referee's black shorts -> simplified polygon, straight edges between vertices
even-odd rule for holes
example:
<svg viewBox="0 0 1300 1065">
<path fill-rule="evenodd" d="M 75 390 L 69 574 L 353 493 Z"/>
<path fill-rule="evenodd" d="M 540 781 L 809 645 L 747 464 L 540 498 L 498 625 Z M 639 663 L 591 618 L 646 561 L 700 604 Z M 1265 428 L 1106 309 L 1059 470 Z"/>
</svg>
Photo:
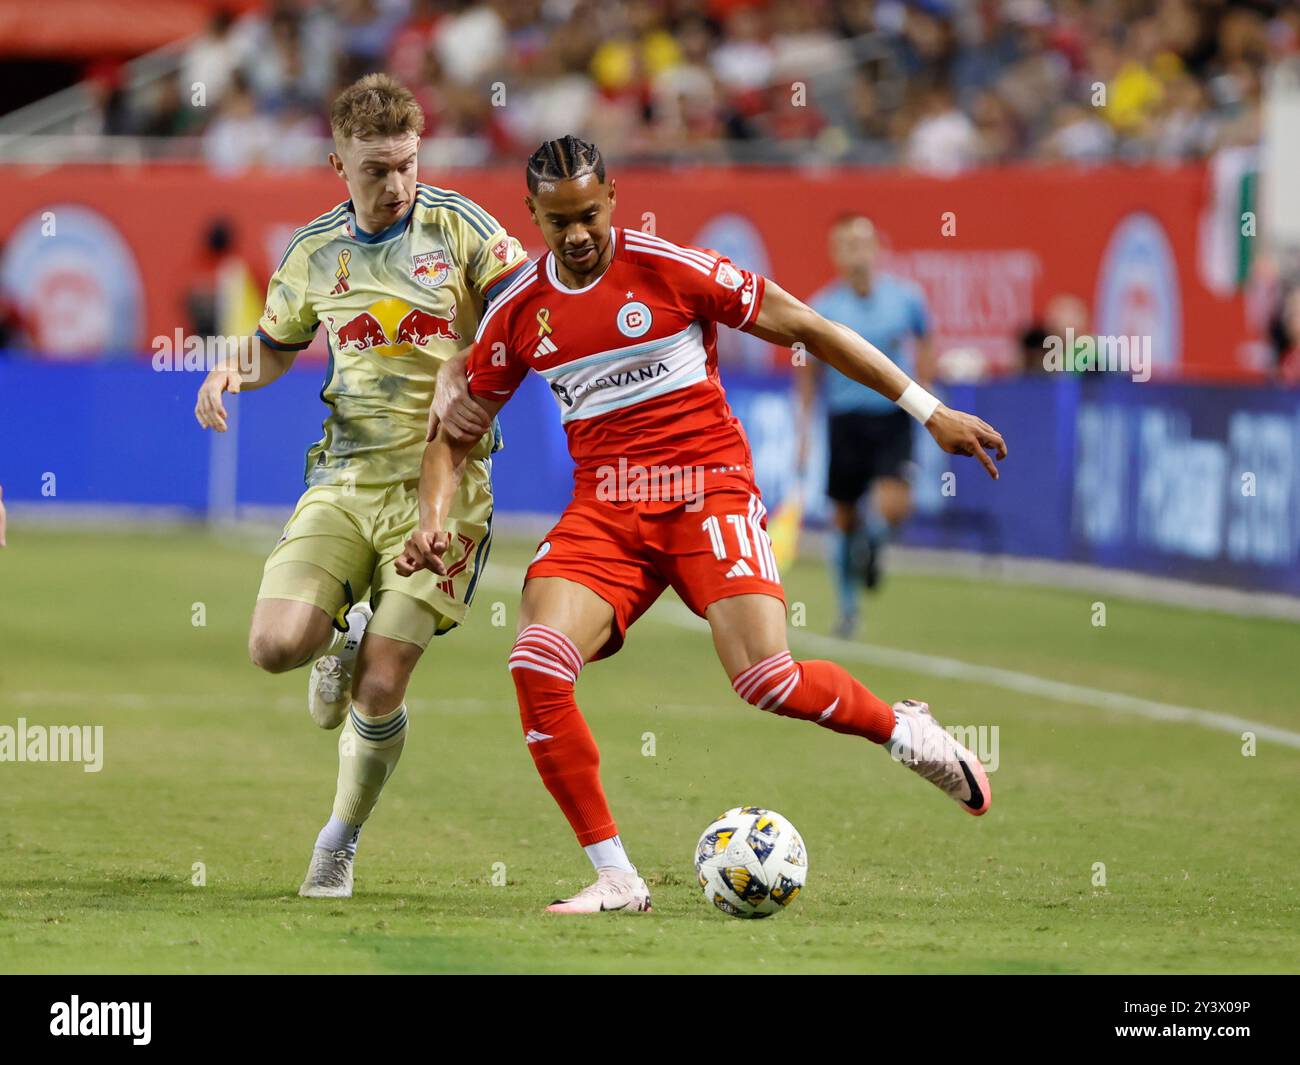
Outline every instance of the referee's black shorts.
<svg viewBox="0 0 1300 1065">
<path fill-rule="evenodd" d="M 912 455 L 912 418 L 906 411 L 898 410 L 889 413 L 875 414 L 855 411 L 832 414 L 829 419 L 829 455 L 828 496 L 836 502 L 855 503 L 867 490 L 872 480 L 879 477 L 907 479 Z"/>
</svg>

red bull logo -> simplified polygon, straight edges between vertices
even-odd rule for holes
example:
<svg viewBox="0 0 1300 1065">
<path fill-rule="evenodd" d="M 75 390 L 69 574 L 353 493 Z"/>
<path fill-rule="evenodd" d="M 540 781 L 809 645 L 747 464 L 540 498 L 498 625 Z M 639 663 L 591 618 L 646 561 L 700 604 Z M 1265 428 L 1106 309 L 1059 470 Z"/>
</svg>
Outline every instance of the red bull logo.
<svg viewBox="0 0 1300 1065">
<path fill-rule="evenodd" d="M 450 309 L 450 316 L 446 318 L 413 307 L 399 322 L 396 339 L 396 343 L 408 343 L 418 345 L 426 344 L 436 338 L 457 341 L 462 338 L 452 327 L 456 309 L 454 303 Z"/>
<path fill-rule="evenodd" d="M 380 324 L 373 314 L 365 311 L 338 327 L 335 331 L 336 350 L 341 352 L 350 350 L 359 351 L 387 344 L 387 338 Z"/>
<path fill-rule="evenodd" d="M 334 349 L 338 354 L 367 352 L 387 356 L 412 355 L 414 348 L 441 340 L 459 342 L 462 338 L 454 326 L 457 309 L 453 302 L 446 317 L 420 308 L 415 308 L 400 300 L 389 298 L 373 303 L 370 308 L 346 319 L 341 316 L 327 315 L 326 320 L 331 331 Z"/>
<path fill-rule="evenodd" d="M 436 249 L 429 252 L 412 255 L 411 278 L 426 287 L 435 288 L 442 284 L 448 276 L 452 265 L 444 249 Z"/>
</svg>

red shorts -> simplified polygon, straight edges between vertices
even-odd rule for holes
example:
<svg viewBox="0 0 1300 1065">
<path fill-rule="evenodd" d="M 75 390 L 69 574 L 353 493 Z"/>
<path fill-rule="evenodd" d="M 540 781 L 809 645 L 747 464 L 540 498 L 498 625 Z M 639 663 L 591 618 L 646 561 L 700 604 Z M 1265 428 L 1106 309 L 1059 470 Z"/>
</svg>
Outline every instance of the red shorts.
<svg viewBox="0 0 1300 1065">
<path fill-rule="evenodd" d="M 766 526 L 766 510 L 751 479 L 741 478 L 711 487 L 696 500 L 668 505 L 603 500 L 587 494 L 573 500 L 540 545 L 525 578 L 560 577 L 584 585 L 612 605 L 615 616 L 612 636 L 595 658 L 609 657 L 621 647 L 627 630 L 670 585 L 693 612 L 702 617 L 710 604 L 731 596 L 759 593 L 785 600 Z"/>
</svg>

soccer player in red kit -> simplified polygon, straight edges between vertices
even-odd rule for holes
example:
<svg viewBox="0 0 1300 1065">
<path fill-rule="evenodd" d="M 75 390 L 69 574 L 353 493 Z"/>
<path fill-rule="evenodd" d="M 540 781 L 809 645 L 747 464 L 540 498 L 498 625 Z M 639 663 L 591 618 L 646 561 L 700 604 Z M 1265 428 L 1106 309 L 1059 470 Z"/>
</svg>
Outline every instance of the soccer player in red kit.
<svg viewBox="0 0 1300 1065">
<path fill-rule="evenodd" d="M 576 466 L 574 499 L 541 544 L 526 573 L 517 639 L 509 659 L 528 748 L 542 777 L 597 869 L 597 882 L 548 908 L 559 913 L 649 912 L 649 890 L 624 851 L 600 781 L 598 750 L 574 698 L 575 682 L 585 663 L 616 653 L 628 629 L 669 585 L 710 625 L 719 658 L 739 697 L 761 710 L 872 740 L 978 816 L 990 806 L 989 782 L 979 761 L 939 726 L 924 703 L 882 701 L 837 663 L 792 660 L 786 637 L 785 603 L 745 432 L 730 410 L 718 374 L 715 341 L 719 322 L 785 346 L 797 345 L 913 412 L 947 452 L 977 456 L 995 479 L 998 470 L 984 449 L 1007 454 L 1000 434 L 976 417 L 947 409 L 859 335 L 822 317 L 769 281 L 716 254 L 610 224 L 617 196 L 596 147 L 571 136 L 543 144 L 528 161 L 528 207 L 550 250 L 497 297 L 482 319 L 467 365 L 468 400 L 493 417 L 532 368 L 546 379 L 555 395 Z M 420 487 L 421 517 L 397 570 L 453 572 L 461 549 L 445 530 L 466 449 L 441 432 L 426 448 Z"/>
</svg>

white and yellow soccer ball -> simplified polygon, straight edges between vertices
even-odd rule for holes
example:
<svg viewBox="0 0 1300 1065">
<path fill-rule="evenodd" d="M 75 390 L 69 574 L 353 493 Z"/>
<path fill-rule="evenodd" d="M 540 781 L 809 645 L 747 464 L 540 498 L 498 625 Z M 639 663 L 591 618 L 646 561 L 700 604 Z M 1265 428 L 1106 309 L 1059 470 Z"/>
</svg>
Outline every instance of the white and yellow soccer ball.
<svg viewBox="0 0 1300 1065">
<path fill-rule="evenodd" d="M 808 870 L 807 852 L 801 837 L 791 822 L 776 812 L 752 806 L 744 806 L 729 810 L 713 821 L 701 836 L 696 849 L 695 864 L 699 883 L 706 899 L 728 915 L 740 918 L 762 918 L 786 909 L 804 887 Z"/>
</svg>

